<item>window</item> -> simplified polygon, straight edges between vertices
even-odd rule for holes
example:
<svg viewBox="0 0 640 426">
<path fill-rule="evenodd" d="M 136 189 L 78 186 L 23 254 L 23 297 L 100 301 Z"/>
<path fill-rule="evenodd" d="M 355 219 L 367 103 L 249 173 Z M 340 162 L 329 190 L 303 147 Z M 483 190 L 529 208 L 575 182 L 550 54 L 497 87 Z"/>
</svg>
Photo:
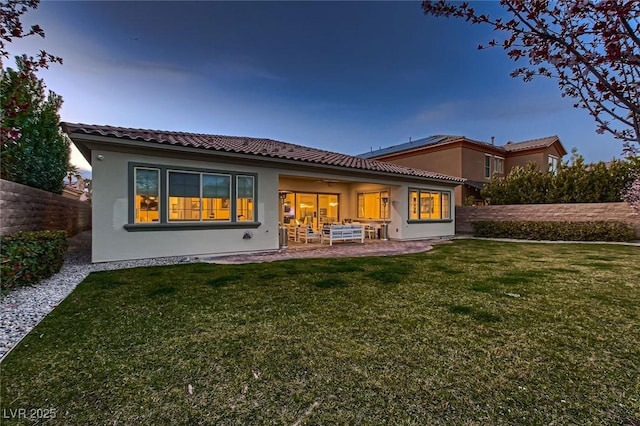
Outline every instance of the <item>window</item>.
<svg viewBox="0 0 640 426">
<path fill-rule="evenodd" d="M 451 220 L 450 206 L 450 192 L 421 189 L 411 189 L 409 192 L 409 220 Z"/>
<path fill-rule="evenodd" d="M 231 180 L 229 175 L 209 174 L 202 174 L 202 216 L 203 220 L 214 221 L 227 221 L 231 220 L 230 207 Z"/>
<path fill-rule="evenodd" d="M 557 170 L 559 161 L 559 158 L 551 155 L 549 155 L 548 160 L 548 169 L 550 172 L 554 172 Z"/>
<path fill-rule="evenodd" d="M 200 183 L 201 175 L 197 173 L 169 172 L 168 178 L 169 180 L 169 221 L 199 221 L 201 218 L 201 204 Z"/>
<path fill-rule="evenodd" d="M 316 229 L 327 223 L 331 224 L 340 220 L 339 209 L 339 194 L 315 193 L 304 193 L 290 192 L 286 194 L 283 203 L 283 220 L 286 224 L 290 223 L 307 224 Z"/>
<path fill-rule="evenodd" d="M 186 170 L 164 166 L 153 166 L 130 164 L 130 171 L 132 175 L 130 190 L 133 196 L 129 202 L 130 209 L 128 230 L 139 230 L 143 228 L 129 226 L 133 224 L 154 222 L 163 226 L 169 224 L 188 223 L 226 223 L 230 225 L 242 222 L 250 222 L 254 224 L 256 220 L 256 175 L 231 172 L 217 172 L 202 170 Z M 145 227 L 145 229 L 156 229 L 159 227 Z"/>
<path fill-rule="evenodd" d="M 357 193 L 357 217 L 360 219 L 389 219 L 390 207 L 389 191 L 382 191 L 378 192 Z"/>
<path fill-rule="evenodd" d="M 495 173 L 504 174 L 504 158 L 498 157 L 494 157 L 494 171 Z"/>
<path fill-rule="evenodd" d="M 491 156 L 487 154 L 485 154 L 485 159 L 484 174 L 485 178 L 490 178 L 491 176 Z"/>
<path fill-rule="evenodd" d="M 238 221 L 254 221 L 253 211 L 254 212 L 253 202 L 254 196 L 254 178 L 251 176 L 237 176 L 237 217 Z"/>
<path fill-rule="evenodd" d="M 231 190 L 230 186 L 231 176 L 205 173 L 169 171 L 168 176 L 169 208 L 168 215 L 169 221 L 229 221 L 231 217 L 229 201 Z"/>
<path fill-rule="evenodd" d="M 160 169 L 144 168 L 134 168 L 135 177 L 134 200 L 135 207 L 134 220 L 136 223 L 155 222 L 159 221 L 159 209 L 158 211 L 160 173 Z"/>
</svg>

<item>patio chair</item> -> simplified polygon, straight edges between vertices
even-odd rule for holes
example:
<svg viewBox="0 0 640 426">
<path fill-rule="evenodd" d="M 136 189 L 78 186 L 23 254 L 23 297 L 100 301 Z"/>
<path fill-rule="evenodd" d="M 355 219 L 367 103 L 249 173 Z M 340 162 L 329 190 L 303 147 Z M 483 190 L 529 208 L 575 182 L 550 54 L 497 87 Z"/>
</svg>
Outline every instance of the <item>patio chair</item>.
<svg viewBox="0 0 640 426">
<path fill-rule="evenodd" d="M 290 222 L 288 225 L 288 240 L 291 241 L 297 242 L 298 240 L 298 225 L 294 222 Z"/>
<path fill-rule="evenodd" d="M 365 234 L 368 239 L 373 239 L 377 238 L 377 230 L 375 226 L 373 225 L 365 225 L 364 232 L 365 230 Z"/>
<path fill-rule="evenodd" d="M 320 239 L 320 234 L 316 233 L 310 226 L 302 226 L 298 228 L 298 241 L 308 243 L 309 241 L 318 240 Z"/>
</svg>

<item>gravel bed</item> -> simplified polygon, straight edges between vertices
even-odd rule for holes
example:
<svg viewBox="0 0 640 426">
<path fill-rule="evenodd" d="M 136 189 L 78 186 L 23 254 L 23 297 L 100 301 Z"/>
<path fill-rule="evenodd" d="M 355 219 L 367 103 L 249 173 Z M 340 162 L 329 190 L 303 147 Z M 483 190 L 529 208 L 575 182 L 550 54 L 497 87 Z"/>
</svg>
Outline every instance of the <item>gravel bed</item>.
<svg viewBox="0 0 640 426">
<path fill-rule="evenodd" d="M 0 300 L 0 361 L 47 315 L 74 290 L 76 286 L 86 278 L 90 272 L 108 270 L 123 269 L 142 266 L 168 265 L 180 263 L 187 263 L 199 261 L 196 257 L 174 257 L 147 259 L 121 262 L 111 262 L 96 264 L 91 264 L 91 231 L 86 231 L 69 239 L 69 248 L 61 271 L 49 278 L 33 286 L 23 287 L 10 292 Z"/>
</svg>

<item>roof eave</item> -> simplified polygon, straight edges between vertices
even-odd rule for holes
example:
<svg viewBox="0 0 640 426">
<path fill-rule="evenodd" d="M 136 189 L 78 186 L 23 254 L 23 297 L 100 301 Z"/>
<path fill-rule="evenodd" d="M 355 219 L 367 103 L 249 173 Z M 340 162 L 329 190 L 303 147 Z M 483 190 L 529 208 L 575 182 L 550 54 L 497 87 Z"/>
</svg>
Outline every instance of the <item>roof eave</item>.
<svg viewBox="0 0 640 426">
<path fill-rule="evenodd" d="M 86 158 L 90 161 L 91 144 L 99 144 L 108 151 L 115 144 L 132 148 L 148 150 L 149 148 L 167 152 L 173 151 L 212 155 L 239 160 L 249 159 L 263 163 L 283 165 L 302 165 L 306 166 L 313 165 L 316 169 L 328 170 L 343 174 L 347 171 L 363 176 L 375 176 L 379 178 L 390 178 L 419 181 L 435 182 L 441 184 L 447 184 L 456 186 L 464 183 L 466 179 L 453 177 L 447 178 L 431 177 L 365 169 L 361 168 L 339 166 L 310 161 L 282 158 L 265 155 L 247 154 L 221 150 L 214 150 L 205 148 L 171 144 L 144 140 L 111 136 L 104 136 L 78 132 L 67 134 Z"/>
</svg>

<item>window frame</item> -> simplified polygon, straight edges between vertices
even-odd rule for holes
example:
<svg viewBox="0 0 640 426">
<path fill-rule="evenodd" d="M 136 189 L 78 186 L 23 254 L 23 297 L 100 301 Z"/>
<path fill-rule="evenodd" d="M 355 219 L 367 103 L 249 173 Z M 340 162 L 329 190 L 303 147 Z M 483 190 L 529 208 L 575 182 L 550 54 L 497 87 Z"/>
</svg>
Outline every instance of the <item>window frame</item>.
<svg viewBox="0 0 640 426">
<path fill-rule="evenodd" d="M 138 166 L 133 168 L 132 176 L 133 182 L 133 223 L 144 226 L 149 226 L 147 225 L 158 223 L 160 220 L 161 210 L 160 212 L 161 196 L 160 190 L 161 188 L 161 171 L 159 168 L 155 167 Z M 137 190 L 137 178 L 136 180 L 138 170 L 155 171 L 157 175 L 158 181 L 158 192 L 157 196 L 158 208 L 158 222 L 136 222 L 136 210 L 138 209 L 137 202 L 138 191 Z"/>
<path fill-rule="evenodd" d="M 356 191 L 356 220 L 384 221 L 390 219 L 390 208 L 391 200 L 388 189 L 382 189 L 384 190 L 372 191 Z M 379 218 L 371 218 L 360 216 L 360 196 L 362 196 L 363 205 L 362 203 L 363 209 L 364 209 L 365 194 L 377 194 L 380 205 L 379 206 Z M 388 199 L 386 207 L 382 201 L 383 196 L 381 195 L 385 192 Z"/>
<path fill-rule="evenodd" d="M 198 222 L 202 222 L 202 173 L 196 172 L 189 170 L 182 170 L 166 169 L 167 181 L 167 188 L 165 200 L 167 208 L 166 223 L 177 223 Z M 199 179 L 199 220 L 191 220 L 171 219 L 170 216 L 171 211 L 170 207 L 170 173 L 178 173 L 185 174 L 198 175 Z"/>
<path fill-rule="evenodd" d="M 231 198 L 233 183 L 233 176 L 229 173 L 221 173 L 201 172 L 201 195 L 200 199 L 201 207 L 201 222 L 215 222 L 219 223 L 232 222 L 232 214 L 231 207 L 232 205 Z M 228 189 L 229 197 L 227 200 L 227 208 L 229 211 L 229 219 L 215 219 L 210 218 L 206 219 L 204 218 L 203 213 L 204 200 L 212 197 L 204 197 L 204 176 L 228 177 L 229 181 Z M 222 208 L 225 208 L 223 203 Z"/>
<path fill-rule="evenodd" d="M 239 182 L 240 177 L 247 177 L 252 179 L 252 196 L 250 199 L 253 204 L 253 217 L 256 218 L 256 180 L 255 175 L 242 173 L 238 173 L 234 175 L 234 181 L 235 185 L 232 185 L 234 190 L 234 201 L 232 204 L 230 201 L 231 213 L 234 215 L 229 219 L 234 219 L 235 217 L 235 222 L 251 222 L 249 221 L 242 221 L 238 220 L 239 214 L 238 210 L 239 198 L 238 192 Z"/>
<path fill-rule="evenodd" d="M 503 157 L 498 156 L 494 156 L 493 163 L 494 161 L 494 173 L 503 174 L 504 174 L 504 172 L 505 158 Z M 501 167 L 499 169 L 498 166 L 500 163 Z"/>
<path fill-rule="evenodd" d="M 258 220 L 258 189 L 259 181 L 257 173 L 245 172 L 231 170 L 209 169 L 150 163 L 128 162 L 128 190 L 127 194 L 128 202 L 128 222 L 122 227 L 129 232 L 164 230 L 218 229 L 253 228 L 258 228 L 262 224 Z M 195 173 L 200 175 L 200 220 L 169 220 L 169 171 L 180 173 Z M 135 172 L 137 168 L 159 170 L 160 177 L 159 188 L 159 222 L 135 222 L 135 197 L 136 191 Z M 229 221 L 202 220 L 202 178 L 203 174 L 230 176 L 230 197 L 229 201 L 230 217 Z M 237 186 L 236 176 L 245 176 L 253 178 L 253 191 L 254 195 L 253 202 L 253 221 L 237 221 L 236 214 L 237 203 L 236 198 Z"/>
<path fill-rule="evenodd" d="M 452 191 L 432 188 L 428 188 L 408 187 L 408 196 L 407 223 L 411 224 L 428 223 L 448 223 L 453 222 L 452 211 Z M 422 213 L 423 207 L 421 204 L 423 194 L 429 194 L 427 199 L 432 200 L 431 194 L 435 193 L 439 194 L 440 204 L 440 218 L 434 219 L 430 218 L 422 218 Z M 411 218 L 412 212 L 412 193 L 417 192 L 415 205 L 418 218 Z M 431 216 L 434 206 L 429 205 L 429 216 Z M 442 218 L 444 211 L 448 213 L 449 218 Z M 444 203 L 446 197 L 448 206 L 445 208 Z"/>
<path fill-rule="evenodd" d="M 491 177 L 491 160 L 492 156 L 489 154 L 485 154 L 484 169 L 484 175 L 485 179 L 490 179 Z"/>
<path fill-rule="evenodd" d="M 551 173 L 555 173 L 557 171 L 559 164 L 560 158 L 556 156 L 549 154 L 548 157 L 548 169 Z"/>
</svg>

